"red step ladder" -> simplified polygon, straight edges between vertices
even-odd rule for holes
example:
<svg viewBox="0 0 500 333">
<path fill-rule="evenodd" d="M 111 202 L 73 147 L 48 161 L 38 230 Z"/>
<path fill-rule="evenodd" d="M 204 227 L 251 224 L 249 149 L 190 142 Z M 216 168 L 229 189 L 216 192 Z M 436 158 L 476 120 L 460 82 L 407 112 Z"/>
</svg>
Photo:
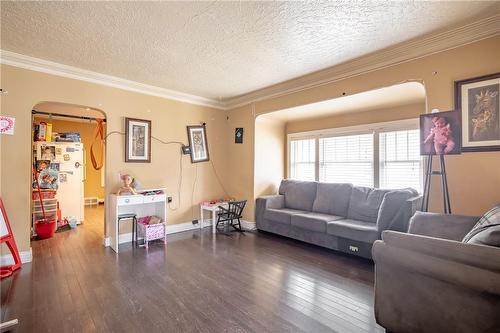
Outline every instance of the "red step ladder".
<svg viewBox="0 0 500 333">
<path fill-rule="evenodd" d="M 21 267 L 21 261 L 18 249 L 11 229 L 9 220 L 1 197 L 0 198 L 0 243 L 6 243 L 13 257 L 14 261 L 13 265 L 4 266 L 0 267 L 0 278 L 2 279 L 12 275 L 13 272 Z"/>
</svg>

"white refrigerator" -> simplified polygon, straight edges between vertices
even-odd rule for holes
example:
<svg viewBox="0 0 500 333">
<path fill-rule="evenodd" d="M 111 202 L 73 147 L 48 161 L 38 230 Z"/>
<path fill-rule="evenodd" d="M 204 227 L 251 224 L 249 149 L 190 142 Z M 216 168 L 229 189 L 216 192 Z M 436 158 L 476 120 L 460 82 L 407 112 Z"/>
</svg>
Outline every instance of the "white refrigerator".
<svg viewBox="0 0 500 333">
<path fill-rule="evenodd" d="M 83 144 L 79 142 L 36 142 L 36 156 L 37 160 L 50 160 L 52 163 L 59 164 L 59 185 L 56 196 L 60 206 L 62 219 L 73 215 L 77 220 L 79 224 L 84 221 L 84 196 L 85 164 L 85 152 Z"/>
</svg>

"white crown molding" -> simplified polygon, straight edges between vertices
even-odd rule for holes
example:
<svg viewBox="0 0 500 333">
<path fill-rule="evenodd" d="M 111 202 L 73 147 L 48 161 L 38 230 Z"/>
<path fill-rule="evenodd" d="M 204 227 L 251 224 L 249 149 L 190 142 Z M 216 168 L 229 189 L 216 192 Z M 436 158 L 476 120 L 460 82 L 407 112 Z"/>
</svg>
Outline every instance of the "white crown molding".
<svg viewBox="0 0 500 333">
<path fill-rule="evenodd" d="M 145 84 L 57 63 L 4 50 L 1 50 L 0 63 L 17 67 L 94 83 L 182 102 L 225 110 L 231 109 L 272 98 L 283 96 L 348 78 L 399 64 L 489 38 L 500 34 L 500 14 L 496 13 L 495 15 L 416 38 L 319 71 L 238 96 L 225 99 L 220 101 Z"/>
<path fill-rule="evenodd" d="M 329 68 L 312 73 L 271 86 L 238 96 L 225 99 L 225 107 L 231 109 L 272 98 L 283 96 L 348 78 L 399 64 L 455 48 L 495 36 L 500 34 L 500 13 L 495 15 L 462 25 L 426 35 L 360 57 Z"/>
<path fill-rule="evenodd" d="M 95 72 L 53 62 L 5 50 L 1 50 L 0 63 L 8 65 L 40 72 L 74 79 L 103 85 L 121 89 L 187 103 L 221 109 L 225 109 L 224 103 L 211 99 L 145 84 Z"/>
</svg>

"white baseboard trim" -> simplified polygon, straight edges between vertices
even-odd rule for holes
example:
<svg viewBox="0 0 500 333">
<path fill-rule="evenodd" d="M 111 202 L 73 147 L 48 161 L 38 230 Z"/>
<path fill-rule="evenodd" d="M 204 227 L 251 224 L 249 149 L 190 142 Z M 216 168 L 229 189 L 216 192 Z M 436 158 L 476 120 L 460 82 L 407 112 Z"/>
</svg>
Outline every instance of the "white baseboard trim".
<svg viewBox="0 0 500 333">
<path fill-rule="evenodd" d="M 200 229 L 199 224 L 192 224 L 192 222 L 187 222 L 183 223 L 170 225 L 167 225 L 167 235 L 182 232 Z M 128 233 L 123 233 L 119 235 L 119 239 L 118 243 L 120 244 L 130 242 L 132 238 L 132 233 L 130 232 Z M 103 244 L 106 248 L 111 245 L 111 241 L 110 237 L 103 238 Z M 208 227 L 211 226 L 211 220 L 204 220 L 204 227 Z"/>
<path fill-rule="evenodd" d="M 192 222 L 187 222 L 178 224 L 168 225 L 167 226 L 167 234 L 172 234 L 180 232 L 188 231 L 193 230 L 200 229 L 200 223 L 202 222 L 199 221 L 198 224 L 193 224 Z M 211 220 L 209 223 L 206 219 L 204 222 L 204 227 L 212 226 L 211 225 Z"/>
<path fill-rule="evenodd" d="M 167 225 L 167 235 L 182 232 L 194 230 L 199 230 L 200 228 L 199 223 L 201 223 L 199 220 L 198 224 L 192 224 L 192 222 L 188 222 L 177 224 Z M 118 242 L 119 244 L 131 242 L 132 238 L 132 233 L 131 232 L 125 233 L 120 234 Z M 256 226 L 255 222 L 248 221 L 244 220 L 241 220 L 242 228 L 248 230 L 255 230 Z M 107 247 L 111 245 L 110 237 L 108 237 L 103 239 L 103 246 Z M 204 222 L 204 228 L 211 227 L 212 223 L 211 219 L 206 219 Z"/>
<path fill-rule="evenodd" d="M 256 228 L 256 223 L 251 221 L 241 220 L 241 224 L 243 229 L 250 230 L 255 230 Z"/>
<path fill-rule="evenodd" d="M 22 251 L 19 253 L 22 264 L 31 262 L 33 258 L 32 254 L 32 250 L 31 247 L 29 251 Z M 6 266 L 14 264 L 14 260 L 11 254 L 7 254 L 3 255 L 0 257 L 0 266 Z"/>
</svg>

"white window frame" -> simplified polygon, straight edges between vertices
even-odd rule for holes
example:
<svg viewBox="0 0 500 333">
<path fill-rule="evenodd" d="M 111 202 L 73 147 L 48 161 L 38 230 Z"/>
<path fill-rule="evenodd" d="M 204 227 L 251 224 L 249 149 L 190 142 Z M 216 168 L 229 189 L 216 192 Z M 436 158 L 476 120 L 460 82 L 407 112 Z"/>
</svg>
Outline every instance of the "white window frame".
<svg viewBox="0 0 500 333">
<path fill-rule="evenodd" d="M 409 119 L 360 125 L 345 127 L 310 131 L 287 134 L 287 177 L 290 177 L 291 160 L 290 159 L 290 149 L 292 140 L 311 139 L 315 139 L 315 146 L 316 150 L 315 155 L 315 180 L 319 182 L 319 139 L 324 138 L 341 136 L 367 134 L 374 134 L 373 143 L 374 141 L 373 152 L 374 156 L 373 163 L 374 166 L 373 171 L 374 188 L 379 188 L 380 184 L 380 169 L 379 134 L 385 132 L 419 129 L 419 121 L 418 117 L 413 119 Z M 420 174 L 422 178 L 423 172 L 423 162 L 419 165 L 421 169 Z"/>
</svg>

